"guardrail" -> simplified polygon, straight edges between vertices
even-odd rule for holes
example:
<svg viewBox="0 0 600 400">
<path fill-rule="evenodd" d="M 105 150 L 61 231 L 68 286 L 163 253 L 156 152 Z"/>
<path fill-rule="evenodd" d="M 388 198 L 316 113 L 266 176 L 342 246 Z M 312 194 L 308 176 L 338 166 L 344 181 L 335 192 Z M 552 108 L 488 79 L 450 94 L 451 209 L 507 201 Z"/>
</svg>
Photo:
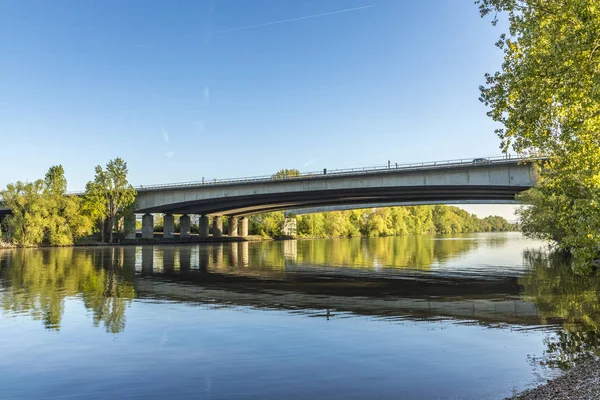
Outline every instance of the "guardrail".
<svg viewBox="0 0 600 400">
<path fill-rule="evenodd" d="M 489 157 L 422 162 L 420 163 L 392 163 L 382 166 L 364 167 L 316 171 L 300 173 L 301 175 L 276 178 L 272 175 L 233 178 L 215 179 L 205 179 L 199 181 L 146 185 L 141 185 L 135 188 L 138 191 L 147 191 L 161 189 L 175 189 L 185 187 L 216 185 L 222 185 L 236 183 L 271 182 L 274 180 L 293 180 L 311 178 L 320 178 L 332 176 L 362 174 L 367 173 L 392 172 L 400 170 L 413 170 L 437 168 L 443 168 L 451 166 L 470 165 L 512 163 L 522 161 L 535 161 L 545 159 L 542 157 L 522 157 L 511 155 L 502 155 Z"/>
</svg>

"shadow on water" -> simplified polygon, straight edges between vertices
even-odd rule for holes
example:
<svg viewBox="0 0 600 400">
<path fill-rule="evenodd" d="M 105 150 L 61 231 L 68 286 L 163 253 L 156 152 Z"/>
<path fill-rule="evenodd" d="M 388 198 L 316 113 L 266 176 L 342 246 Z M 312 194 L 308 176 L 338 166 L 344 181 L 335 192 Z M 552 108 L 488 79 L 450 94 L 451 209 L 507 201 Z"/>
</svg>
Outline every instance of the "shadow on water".
<svg viewBox="0 0 600 400">
<path fill-rule="evenodd" d="M 49 329 L 60 330 L 66 298 L 79 298 L 92 315 L 94 327 L 102 325 L 107 332 L 115 334 L 125 329 L 127 307 L 135 298 L 174 301 L 197 305 L 286 310 L 329 318 L 341 314 L 414 321 L 448 319 L 456 322 L 489 326 L 513 326 L 518 329 L 537 328 L 546 324 L 556 329 L 556 334 L 547 337 L 547 355 L 536 361 L 550 367 L 569 368 L 577 362 L 600 354 L 600 278 L 579 276 L 573 273 L 567 260 L 551 253 L 535 250 L 525 250 L 519 272 L 507 275 L 499 268 L 481 276 L 466 269 L 464 274 L 433 273 L 432 266 L 442 264 L 460 272 L 469 257 L 508 247 L 507 237 L 457 237 L 408 237 L 375 239 L 322 240 L 175 246 L 152 246 L 97 248 L 65 248 L 26 250 L 8 250 L 0 252 L 0 301 L 5 315 L 31 315 Z"/>
</svg>

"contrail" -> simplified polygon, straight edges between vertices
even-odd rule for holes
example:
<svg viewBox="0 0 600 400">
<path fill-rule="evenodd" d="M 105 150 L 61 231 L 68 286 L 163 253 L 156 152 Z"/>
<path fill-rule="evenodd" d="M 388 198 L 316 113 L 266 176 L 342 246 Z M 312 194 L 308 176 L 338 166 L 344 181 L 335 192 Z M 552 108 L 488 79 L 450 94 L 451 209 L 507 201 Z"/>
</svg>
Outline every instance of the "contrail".
<svg viewBox="0 0 600 400">
<path fill-rule="evenodd" d="M 222 33 L 238 31 L 257 28 L 290 22 L 314 18 L 322 17 L 330 15 L 338 14 L 355 11 L 371 8 L 376 6 L 376 4 L 372 4 L 370 5 L 352 8 L 317 14 L 306 16 L 287 19 L 278 21 L 270 22 L 259 24 L 246 26 L 235 28 L 227 29 L 218 31 L 218 33 Z"/>
</svg>

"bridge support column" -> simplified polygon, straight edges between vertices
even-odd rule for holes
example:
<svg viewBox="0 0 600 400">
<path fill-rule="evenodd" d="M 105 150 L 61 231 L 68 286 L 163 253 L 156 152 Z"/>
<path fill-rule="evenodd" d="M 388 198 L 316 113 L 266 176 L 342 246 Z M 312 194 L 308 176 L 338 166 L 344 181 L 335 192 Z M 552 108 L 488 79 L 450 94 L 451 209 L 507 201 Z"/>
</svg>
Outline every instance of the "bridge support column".
<svg viewBox="0 0 600 400">
<path fill-rule="evenodd" d="M 199 237 L 204 238 L 208 237 L 209 235 L 209 217 L 205 215 L 201 215 L 200 217 L 199 215 Z"/>
<path fill-rule="evenodd" d="M 125 215 L 124 220 L 124 225 L 125 239 L 135 239 L 136 237 L 136 215 L 133 213 L 129 213 Z"/>
<path fill-rule="evenodd" d="M 238 232 L 239 236 L 244 237 L 248 236 L 248 223 L 249 225 L 248 217 L 242 217 L 239 219 Z"/>
<path fill-rule="evenodd" d="M 284 220 L 282 230 L 282 235 L 291 237 L 295 237 L 296 235 L 297 229 L 296 222 L 297 222 L 295 217 L 286 217 Z"/>
<path fill-rule="evenodd" d="M 232 216 L 228 218 L 228 234 L 230 237 L 234 237 L 238 236 L 238 217 Z"/>
<path fill-rule="evenodd" d="M 214 216 L 213 223 L 213 237 L 221 237 L 223 232 L 222 233 L 223 227 L 222 216 Z"/>
<path fill-rule="evenodd" d="M 180 238 L 189 238 L 191 235 L 190 236 L 191 219 L 189 215 L 185 214 L 180 217 Z"/>
<path fill-rule="evenodd" d="M 146 213 L 148 214 L 143 215 L 142 220 L 142 238 L 147 239 L 152 239 L 154 234 L 154 219 L 152 214 Z"/>
<path fill-rule="evenodd" d="M 171 214 L 165 214 L 163 218 L 163 237 L 166 238 L 172 238 L 174 235 L 175 228 L 174 227 L 174 216 Z"/>
</svg>

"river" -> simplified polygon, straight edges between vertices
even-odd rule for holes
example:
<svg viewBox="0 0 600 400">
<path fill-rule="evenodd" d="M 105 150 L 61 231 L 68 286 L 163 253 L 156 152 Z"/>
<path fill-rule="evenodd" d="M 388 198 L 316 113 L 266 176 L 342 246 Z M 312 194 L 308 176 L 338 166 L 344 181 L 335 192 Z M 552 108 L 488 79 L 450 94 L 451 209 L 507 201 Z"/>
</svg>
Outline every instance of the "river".
<svg viewBox="0 0 600 400">
<path fill-rule="evenodd" d="M 600 289 L 598 279 L 573 275 L 566 261 L 550 254 L 545 243 L 524 239 L 518 232 L 443 236 L 412 236 L 388 238 L 311 240 L 165 246 L 92 247 L 10 250 L 0 250 L 0 391 L 2 399 L 208 398 L 213 399 L 500 399 L 534 386 L 599 353 Z"/>
</svg>

